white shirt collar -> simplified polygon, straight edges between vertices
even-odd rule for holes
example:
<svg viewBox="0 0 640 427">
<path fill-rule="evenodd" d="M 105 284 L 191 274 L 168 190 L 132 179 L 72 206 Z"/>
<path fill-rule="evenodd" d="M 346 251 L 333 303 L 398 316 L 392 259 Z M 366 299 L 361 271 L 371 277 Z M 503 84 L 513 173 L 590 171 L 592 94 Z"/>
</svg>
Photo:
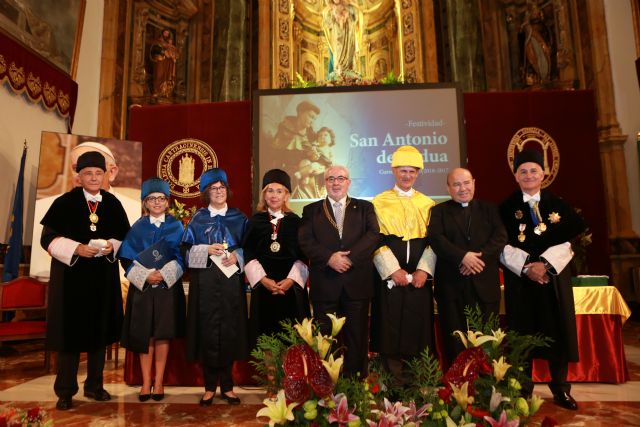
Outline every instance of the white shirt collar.
<svg viewBox="0 0 640 427">
<path fill-rule="evenodd" d="M 273 218 L 271 218 L 270 222 L 275 225 L 278 221 L 279 220 L 284 217 L 284 215 L 281 210 L 275 211 L 276 212 L 273 211 L 269 208 L 267 208 L 268 212 Z"/>
<path fill-rule="evenodd" d="M 210 211 L 210 216 L 213 217 L 217 215 L 226 216 L 226 213 L 228 209 L 228 205 L 227 207 L 226 203 L 224 207 L 220 209 L 217 209 L 213 208 L 210 204 L 208 207 L 209 213 Z"/>
<path fill-rule="evenodd" d="M 163 222 L 165 222 L 165 215 L 164 213 L 157 217 L 155 217 L 150 215 L 149 218 L 151 224 L 156 225 L 156 227 L 160 227 Z"/>
<path fill-rule="evenodd" d="M 328 198 L 332 207 L 333 207 L 335 203 L 339 203 L 344 207 L 346 203 L 347 198 L 346 194 L 344 197 L 339 200 L 335 200 L 328 196 Z"/>
<path fill-rule="evenodd" d="M 414 195 L 415 190 L 412 188 L 407 191 L 405 191 L 401 189 L 396 185 L 394 185 L 394 189 L 397 193 L 399 196 L 410 197 Z"/>
<path fill-rule="evenodd" d="M 530 200 L 535 200 L 533 201 L 539 202 L 540 200 L 540 192 L 539 190 L 536 194 L 532 195 L 526 194 L 528 193 L 523 193 L 523 202 L 525 203 L 529 203 Z"/>
<path fill-rule="evenodd" d="M 89 193 L 83 188 L 83 192 L 86 200 L 88 201 L 97 202 L 101 202 L 102 200 L 102 195 L 99 193 L 95 194 L 97 195 L 92 195 Z"/>
</svg>

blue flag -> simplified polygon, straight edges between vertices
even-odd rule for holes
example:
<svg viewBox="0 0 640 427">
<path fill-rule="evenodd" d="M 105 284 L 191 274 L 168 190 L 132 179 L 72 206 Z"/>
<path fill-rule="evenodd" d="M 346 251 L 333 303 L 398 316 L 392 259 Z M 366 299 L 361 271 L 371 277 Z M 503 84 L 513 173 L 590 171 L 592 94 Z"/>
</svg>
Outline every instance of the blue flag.
<svg viewBox="0 0 640 427">
<path fill-rule="evenodd" d="M 24 190 L 23 192 L 24 171 L 27 149 L 25 141 L 15 194 L 11 222 L 10 234 L 7 252 L 4 261 L 3 282 L 7 282 L 18 277 L 19 265 L 22 253 L 23 223 L 23 210 Z"/>
</svg>

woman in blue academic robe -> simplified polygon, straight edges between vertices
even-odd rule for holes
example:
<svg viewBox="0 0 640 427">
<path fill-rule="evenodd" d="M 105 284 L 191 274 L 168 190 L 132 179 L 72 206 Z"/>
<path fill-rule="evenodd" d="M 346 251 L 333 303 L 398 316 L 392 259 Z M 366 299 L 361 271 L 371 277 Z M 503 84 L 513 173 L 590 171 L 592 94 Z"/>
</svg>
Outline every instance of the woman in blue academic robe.
<svg viewBox="0 0 640 427">
<path fill-rule="evenodd" d="M 247 218 L 240 210 L 226 206 L 230 192 L 226 172 L 218 167 L 205 172 L 200 179 L 200 189 L 202 201 L 207 207 L 198 210 L 187 227 L 182 242 L 182 248 L 190 276 L 187 322 L 187 344 L 188 358 L 202 361 L 205 388 L 205 392 L 200 401 L 201 406 L 210 406 L 219 383 L 221 391 L 220 397 L 230 404 L 240 404 L 240 399 L 233 393 L 232 365 L 235 360 L 245 359 L 248 355 L 247 342 L 247 318 L 246 297 L 242 278 L 243 256 L 241 245 L 247 226 Z"/>
<path fill-rule="evenodd" d="M 184 267 L 180 251 L 180 244 L 183 233 L 182 223 L 171 215 L 165 214 L 169 204 L 169 184 L 158 178 L 151 178 L 143 183 L 141 193 L 144 215 L 133 224 L 120 249 L 118 255 L 130 284 L 127 298 L 121 342 L 124 347 L 140 355 L 143 382 L 139 397 L 142 402 L 151 399 L 158 401 L 164 399 L 163 379 L 171 338 L 184 336 L 185 318 L 185 298 L 181 280 Z M 155 378 L 151 378 L 152 368 L 155 363 Z"/>
</svg>

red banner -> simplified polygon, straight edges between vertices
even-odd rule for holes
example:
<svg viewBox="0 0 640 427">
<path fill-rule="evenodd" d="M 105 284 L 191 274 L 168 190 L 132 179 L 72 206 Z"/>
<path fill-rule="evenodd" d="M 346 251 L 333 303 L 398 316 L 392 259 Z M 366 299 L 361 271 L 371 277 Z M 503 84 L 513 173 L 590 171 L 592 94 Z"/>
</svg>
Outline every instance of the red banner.
<svg viewBox="0 0 640 427">
<path fill-rule="evenodd" d="M 142 172 L 142 180 L 157 175 L 170 182 L 172 197 L 189 206 L 201 207 L 198 188 L 200 175 L 203 171 L 215 166 L 221 167 L 227 172 L 230 187 L 233 193 L 228 202 L 229 206 L 237 207 L 250 216 L 252 212 L 251 200 L 251 105 L 248 101 L 217 103 L 140 107 L 132 108 L 130 113 L 128 138 L 142 142 L 143 161 Z"/>
</svg>

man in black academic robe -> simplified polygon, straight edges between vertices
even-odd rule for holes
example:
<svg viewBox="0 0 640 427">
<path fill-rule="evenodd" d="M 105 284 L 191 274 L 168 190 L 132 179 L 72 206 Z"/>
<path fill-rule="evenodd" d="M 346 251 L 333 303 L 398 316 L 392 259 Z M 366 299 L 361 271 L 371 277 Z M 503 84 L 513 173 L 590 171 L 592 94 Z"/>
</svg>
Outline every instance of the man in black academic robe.
<svg viewBox="0 0 640 427">
<path fill-rule="evenodd" d="M 391 166 L 395 180 L 394 187 L 377 195 L 372 202 L 374 206 L 380 228 L 380 240 L 374 255 L 374 264 L 379 275 L 376 281 L 374 297 L 372 303 L 372 321 L 371 349 L 380 353 L 386 370 L 392 373 L 395 387 L 404 387 L 411 384 L 414 376 L 406 362 L 418 356 L 427 348 L 435 355 L 433 319 L 434 312 L 432 283 L 429 279 L 435 268 L 435 255 L 428 244 L 427 233 L 431 210 L 435 203 L 432 199 L 414 189 L 413 186 L 424 164 L 422 154 L 413 146 L 402 146 L 393 153 Z"/>
<path fill-rule="evenodd" d="M 546 190 L 540 190 L 544 174 L 544 163 L 542 153 L 531 150 L 525 150 L 518 154 L 514 162 L 515 178 L 520 187 L 500 205 L 500 213 L 508 235 L 508 242 L 501 256 L 501 261 L 504 265 L 505 293 L 505 304 L 508 328 L 523 334 L 540 333 L 553 339 L 551 346 L 535 349 L 531 356 L 548 360 L 551 379 L 549 386 L 553 394 L 555 403 L 567 409 L 577 410 L 577 404 L 570 394 L 571 385 L 567 382 L 568 362 L 578 362 L 578 350 L 575 311 L 569 264 L 572 257 L 570 242 L 584 230 L 585 226 L 580 216 L 562 199 Z M 533 391 L 533 383 L 523 384 L 525 395 Z M 530 374 L 532 359 L 528 369 Z"/>
<path fill-rule="evenodd" d="M 41 237 L 41 246 L 52 256 L 48 306 L 46 343 L 47 349 L 58 352 L 57 371 L 54 389 L 59 399 L 56 406 L 60 410 L 70 409 L 73 397 L 78 391 L 77 374 L 80 352 L 88 352 L 87 378 L 84 385 L 84 395 L 99 401 L 110 400 L 109 394 L 103 387 L 103 372 L 106 346 L 118 341 L 122 324 L 122 301 L 118 265 L 115 255 L 130 226 L 122 205 L 112 194 L 100 189 L 106 168 L 104 156 L 97 152 L 88 152 L 79 157 L 76 169 L 81 185 L 56 199 L 42 220 L 43 230 Z"/>
<path fill-rule="evenodd" d="M 487 319 L 490 314 L 499 315 L 500 300 L 499 256 L 508 238 L 496 205 L 485 201 L 474 199 L 475 182 L 469 170 L 457 167 L 448 173 L 447 180 L 447 188 L 452 199 L 437 205 L 432 209 L 428 230 L 428 234 L 431 246 L 437 257 L 434 279 L 434 294 L 438 305 L 439 321 L 445 358 L 449 366 L 464 347 L 461 342 L 451 334 L 457 330 L 466 332 L 467 326 L 464 310 L 467 306 L 473 309 L 478 306 Z"/>
</svg>

